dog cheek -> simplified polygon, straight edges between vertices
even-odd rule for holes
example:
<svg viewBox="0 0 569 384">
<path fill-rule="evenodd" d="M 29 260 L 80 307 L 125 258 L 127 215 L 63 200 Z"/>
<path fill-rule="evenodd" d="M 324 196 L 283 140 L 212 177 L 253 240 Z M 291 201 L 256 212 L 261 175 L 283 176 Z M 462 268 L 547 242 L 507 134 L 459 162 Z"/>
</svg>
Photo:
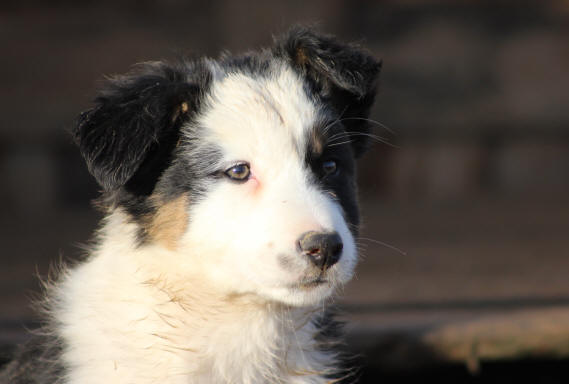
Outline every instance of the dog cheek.
<svg viewBox="0 0 569 384">
<path fill-rule="evenodd" d="M 154 241 L 162 245 L 169 250 L 176 250 L 180 239 L 186 231 L 188 227 L 188 222 L 189 218 L 187 210 L 189 199 L 187 195 L 183 195 L 175 199 L 162 205 L 156 212 L 149 221 L 146 231 Z"/>
<path fill-rule="evenodd" d="M 184 247 L 187 252 L 187 256 L 193 260 L 194 268 L 199 268 L 205 276 L 221 290 L 231 292 L 245 292 L 258 290 L 260 282 L 264 277 L 273 273 L 272 265 L 266 263 L 266 259 L 259 256 L 269 254 L 271 250 L 266 241 L 265 227 L 258 217 L 258 211 L 253 209 L 254 202 L 247 191 L 249 185 L 235 185 L 228 183 L 220 186 L 198 204 L 190 212 L 191 222 L 189 230 L 185 236 Z"/>
</svg>

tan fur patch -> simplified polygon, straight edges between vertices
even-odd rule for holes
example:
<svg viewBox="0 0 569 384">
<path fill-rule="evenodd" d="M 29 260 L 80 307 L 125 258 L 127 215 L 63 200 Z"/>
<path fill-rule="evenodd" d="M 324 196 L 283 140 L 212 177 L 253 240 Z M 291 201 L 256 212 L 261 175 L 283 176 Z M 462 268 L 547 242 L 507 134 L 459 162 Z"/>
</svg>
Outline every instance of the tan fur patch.
<svg viewBox="0 0 569 384">
<path fill-rule="evenodd" d="M 174 123 L 180 116 L 181 115 L 187 113 L 189 109 L 188 103 L 186 102 L 182 102 L 181 105 L 180 105 L 175 109 L 171 119 L 172 123 Z"/>
<path fill-rule="evenodd" d="M 187 228 L 188 218 L 187 208 L 188 198 L 186 195 L 182 196 L 166 203 L 158 208 L 157 212 L 153 215 L 147 231 L 154 240 L 162 244 L 167 248 L 172 250 L 176 249 L 179 238 L 183 235 Z"/>
<path fill-rule="evenodd" d="M 310 141 L 310 145 L 314 155 L 320 156 L 323 152 L 323 139 L 319 133 L 315 128 L 311 133 Z"/>
<path fill-rule="evenodd" d="M 305 52 L 304 48 L 297 48 L 296 55 L 296 60 L 297 64 L 304 67 L 307 62 L 308 62 L 308 58 Z"/>
</svg>

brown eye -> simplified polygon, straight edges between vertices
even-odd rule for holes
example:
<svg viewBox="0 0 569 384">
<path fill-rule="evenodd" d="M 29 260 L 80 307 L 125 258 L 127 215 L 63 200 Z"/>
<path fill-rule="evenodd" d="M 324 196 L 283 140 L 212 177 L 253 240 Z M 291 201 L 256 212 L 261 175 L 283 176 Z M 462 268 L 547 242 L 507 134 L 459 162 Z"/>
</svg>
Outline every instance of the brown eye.
<svg viewBox="0 0 569 384">
<path fill-rule="evenodd" d="M 337 169 L 337 164 L 336 162 L 332 160 L 327 160 L 329 161 L 324 161 L 322 164 L 322 168 L 326 176 L 329 175 L 336 173 Z"/>
<path fill-rule="evenodd" d="M 244 164 L 239 164 L 232 167 L 225 171 L 225 175 L 231 179 L 231 180 L 240 181 L 245 181 L 249 178 L 250 174 L 250 169 L 248 164 L 242 163 Z"/>
</svg>

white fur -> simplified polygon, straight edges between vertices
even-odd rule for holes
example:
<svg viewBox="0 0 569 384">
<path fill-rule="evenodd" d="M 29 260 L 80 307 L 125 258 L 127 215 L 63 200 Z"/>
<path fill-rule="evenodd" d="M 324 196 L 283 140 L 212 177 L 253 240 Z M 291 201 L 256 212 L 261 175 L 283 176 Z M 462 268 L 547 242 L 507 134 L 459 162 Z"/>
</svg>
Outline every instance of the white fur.
<svg viewBox="0 0 569 384">
<path fill-rule="evenodd" d="M 304 164 L 307 133 L 319 120 L 318 107 L 307 97 L 297 76 L 293 71 L 283 66 L 269 79 L 253 79 L 241 74 L 231 75 L 214 86 L 210 102 L 211 106 L 197 123 L 208 131 L 207 140 L 222 144 L 227 164 L 248 160 L 255 179 L 246 184 L 220 183 L 208 196 L 206 201 L 196 206 L 190 214 L 193 221 L 201 223 L 184 238 L 184 248 L 194 250 L 206 247 L 203 252 L 213 255 L 207 258 L 199 257 L 191 263 L 207 263 L 203 269 L 218 284 L 239 292 L 260 294 L 269 298 L 297 305 L 313 304 L 331 293 L 334 286 L 323 286 L 309 292 L 300 292 L 287 288 L 301 278 L 309 263 L 306 258 L 296 258 L 297 272 L 286 271 L 278 265 L 276 255 L 292 255 L 296 253 L 296 239 L 306 231 L 337 230 L 344 241 L 344 252 L 340 261 L 330 272 L 330 279 L 344 284 L 351 277 L 356 258 L 354 241 L 345 223 L 340 206 L 311 184 Z"/>
<path fill-rule="evenodd" d="M 71 368 L 65 380 L 66 384 L 115 383 L 325 383 L 322 375 L 334 369 L 334 355 L 320 351 L 314 338 L 317 330 L 311 321 L 326 299 L 342 284 L 350 280 L 356 261 L 355 244 L 343 217 L 341 208 L 330 196 L 311 185 L 304 161 L 307 132 L 319 121 L 319 106 L 307 97 L 296 74 L 282 65 L 267 79 L 254 79 L 241 74 L 219 77 L 215 80 L 203 114 L 195 122 L 203 134 L 200 139 L 221 145 L 224 154 L 223 165 L 229 167 L 240 160 L 250 162 L 253 178 L 242 184 L 221 180 L 214 185 L 203 201 L 189 203 L 189 227 L 173 251 L 158 244 L 135 247 L 136 227 L 119 208 L 107 218 L 100 235 L 101 243 L 87 262 L 70 271 L 58 287 L 54 309 L 58 329 L 65 342 L 64 360 Z M 297 253 L 296 240 L 303 232 L 312 231 L 337 231 L 343 240 L 344 250 L 340 261 L 327 271 L 327 284 L 311 288 L 298 286 L 310 269 L 309 261 Z M 286 257 L 290 264 L 288 269 L 279 264 L 279 257 Z"/>
</svg>

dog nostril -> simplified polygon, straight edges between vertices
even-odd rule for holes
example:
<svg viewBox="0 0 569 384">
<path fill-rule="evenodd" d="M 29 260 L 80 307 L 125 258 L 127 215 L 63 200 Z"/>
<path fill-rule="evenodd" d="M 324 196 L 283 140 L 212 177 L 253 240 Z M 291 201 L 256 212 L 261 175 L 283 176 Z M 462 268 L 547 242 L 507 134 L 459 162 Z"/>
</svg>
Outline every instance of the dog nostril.
<svg viewBox="0 0 569 384">
<path fill-rule="evenodd" d="M 333 254 L 337 255 L 341 253 L 343 249 L 343 243 L 338 243 L 340 244 L 336 244 L 336 246 L 334 246 L 333 251 L 332 249 Z"/>
<path fill-rule="evenodd" d="M 323 270 L 330 268 L 332 266 L 340 259 L 343 248 L 343 244 L 340 236 L 335 232 L 327 233 L 311 231 L 302 235 L 297 242 L 297 245 L 299 249 L 314 265 Z"/>
<path fill-rule="evenodd" d="M 310 255 L 318 255 L 316 254 L 320 253 L 320 249 L 318 248 L 313 248 L 315 249 L 311 249 L 308 251 L 306 252 Z"/>
</svg>

